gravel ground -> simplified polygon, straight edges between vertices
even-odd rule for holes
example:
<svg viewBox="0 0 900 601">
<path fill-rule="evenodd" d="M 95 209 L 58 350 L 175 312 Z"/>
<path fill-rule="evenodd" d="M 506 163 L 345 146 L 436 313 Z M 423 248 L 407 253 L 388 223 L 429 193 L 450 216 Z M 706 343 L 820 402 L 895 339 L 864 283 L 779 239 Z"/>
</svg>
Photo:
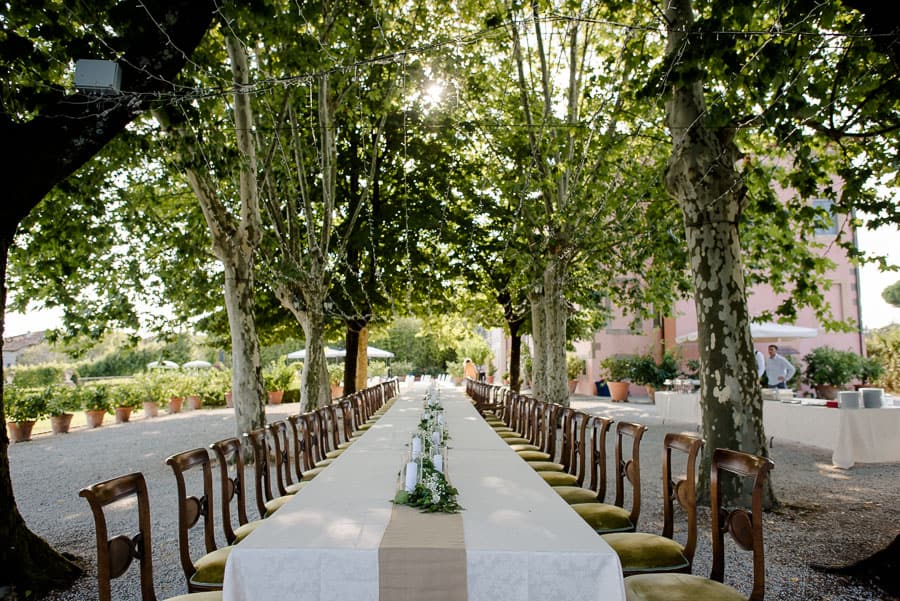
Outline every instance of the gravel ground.
<svg viewBox="0 0 900 601">
<path fill-rule="evenodd" d="M 87 572 L 71 589 L 48 596 L 52 601 L 96 599 L 96 555 L 94 526 L 87 502 L 77 495 L 82 486 L 134 471 L 143 471 L 149 485 L 152 522 L 154 577 L 157 595 L 161 599 L 185 593 L 185 581 L 178 560 L 174 477 L 164 461 L 168 455 L 235 435 L 231 409 L 204 409 L 150 419 L 136 419 L 127 424 L 103 426 L 95 430 L 77 429 L 66 435 L 39 435 L 32 442 L 10 445 L 10 465 L 18 507 L 30 528 L 59 550 L 79 557 Z M 842 564 L 860 559 L 887 545 L 900 531 L 900 464 L 869 464 L 842 471 L 831 466 L 829 451 L 800 445 L 777 444 L 772 450 L 774 486 L 782 508 L 766 515 L 767 600 L 890 600 L 877 589 L 809 569 L 809 563 Z M 692 425 L 660 424 L 654 405 L 609 403 L 595 397 L 573 397 L 574 408 L 649 425 L 641 449 L 643 500 L 639 531 L 660 532 L 662 525 L 660 463 L 662 438 L 667 431 L 693 430 Z M 750 559 L 748 554 L 728 554 L 725 580 L 749 593 Z M 708 574 L 710 563 L 709 512 L 701 509 L 699 541 L 693 573 Z M 138 597 L 137 571 L 133 569 L 114 583 L 114 598 L 133 599 Z M 299 411 L 297 404 L 267 405 L 267 417 L 272 421 Z M 254 503 L 249 503 L 250 520 L 257 517 Z M 224 544 L 219 524 L 219 544 Z M 213 480 L 218 494 L 217 473 Z"/>
</svg>

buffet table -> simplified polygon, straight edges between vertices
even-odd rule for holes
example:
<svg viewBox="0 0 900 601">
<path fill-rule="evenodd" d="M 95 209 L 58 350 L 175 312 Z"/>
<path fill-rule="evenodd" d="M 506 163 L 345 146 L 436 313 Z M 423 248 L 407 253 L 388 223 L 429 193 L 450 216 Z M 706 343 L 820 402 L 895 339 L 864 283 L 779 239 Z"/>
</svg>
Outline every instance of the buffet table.
<svg viewBox="0 0 900 601">
<path fill-rule="evenodd" d="M 767 399 L 763 405 L 763 418 L 766 435 L 773 444 L 786 441 L 821 447 L 832 451 L 832 463 L 837 467 L 847 469 L 858 463 L 900 462 L 900 407 L 887 406 L 882 408 L 839 409 L 816 405 L 814 400 L 802 399 L 792 399 L 793 403 Z M 663 423 L 672 422 L 700 424 L 702 420 L 698 393 L 656 392 L 656 400 Z"/>
<path fill-rule="evenodd" d="M 416 511 L 390 503 L 397 489 L 399 468 L 407 457 L 410 434 L 416 428 L 422 412 L 425 386 L 413 385 L 370 430 L 282 508 L 233 549 L 226 567 L 224 591 L 225 601 L 254 601 L 260 599 L 287 599 L 307 601 L 384 601 L 391 583 L 378 581 L 386 574 L 406 573 L 410 578 L 433 577 L 434 589 L 421 599 L 448 599 L 439 587 L 457 577 L 447 572 L 457 569 L 462 575 L 453 597 L 473 601 L 544 601 L 549 598 L 575 600 L 625 600 L 619 557 L 551 488 L 494 433 L 459 389 L 441 390 L 446 423 L 450 435 L 447 473 L 465 510 L 453 517 L 445 514 L 416 515 L 422 536 L 410 539 L 403 550 L 411 563 L 405 571 L 385 569 L 386 541 L 399 511 Z M 455 518 L 462 524 L 458 542 L 433 535 Z M 435 558 L 450 557 L 458 545 L 463 565 L 449 568 Z M 391 552 L 397 551 L 396 537 L 391 537 Z"/>
</svg>

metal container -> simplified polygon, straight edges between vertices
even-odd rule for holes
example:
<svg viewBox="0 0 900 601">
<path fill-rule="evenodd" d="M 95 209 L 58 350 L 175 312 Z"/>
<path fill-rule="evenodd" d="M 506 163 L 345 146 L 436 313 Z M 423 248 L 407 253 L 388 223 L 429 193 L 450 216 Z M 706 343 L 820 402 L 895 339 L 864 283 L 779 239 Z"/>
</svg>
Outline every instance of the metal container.
<svg viewBox="0 0 900 601">
<path fill-rule="evenodd" d="M 860 403 L 861 395 L 859 391 L 839 391 L 838 396 L 839 406 L 844 409 L 856 409 L 860 408 Z"/>
</svg>

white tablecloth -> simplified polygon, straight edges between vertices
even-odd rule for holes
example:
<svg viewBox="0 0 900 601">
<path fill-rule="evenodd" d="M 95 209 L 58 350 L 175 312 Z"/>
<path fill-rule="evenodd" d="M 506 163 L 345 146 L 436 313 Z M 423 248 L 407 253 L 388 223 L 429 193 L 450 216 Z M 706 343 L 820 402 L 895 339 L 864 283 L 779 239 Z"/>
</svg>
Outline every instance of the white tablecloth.
<svg viewBox="0 0 900 601">
<path fill-rule="evenodd" d="M 492 431 L 461 392 L 445 389 L 442 394 L 451 440 L 447 475 L 459 491 L 465 541 L 468 601 L 625 600 L 619 557 L 555 492 Z M 224 601 L 256 601 L 262 599 L 289 599 L 303 601 L 378 601 L 378 546 L 390 519 L 398 471 L 407 454 L 408 437 L 420 418 L 425 387 L 414 386 L 362 437 L 289 502 L 232 551 L 225 571 Z"/>
<path fill-rule="evenodd" d="M 849 468 L 858 463 L 900 462 L 900 407 L 889 406 L 878 409 L 840 409 L 804 404 L 784 403 L 780 401 L 764 401 L 763 417 L 766 434 L 776 446 L 780 441 L 787 441 L 825 448 L 832 451 L 832 462 L 836 467 Z M 683 423 L 700 424 L 702 420 L 698 393 L 657 392 L 656 400 L 663 423 L 672 421 Z"/>
</svg>

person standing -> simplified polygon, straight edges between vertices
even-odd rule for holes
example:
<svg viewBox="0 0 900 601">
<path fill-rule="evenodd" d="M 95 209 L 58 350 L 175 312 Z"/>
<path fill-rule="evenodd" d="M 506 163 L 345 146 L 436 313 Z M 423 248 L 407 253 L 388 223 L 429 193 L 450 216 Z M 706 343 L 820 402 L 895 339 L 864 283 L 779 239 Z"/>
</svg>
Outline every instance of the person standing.
<svg viewBox="0 0 900 601">
<path fill-rule="evenodd" d="M 768 387 L 786 389 L 786 383 L 792 378 L 797 369 L 784 357 L 779 354 L 777 345 L 768 345 L 768 357 L 765 362 L 765 372 L 767 377 Z"/>
<path fill-rule="evenodd" d="M 756 349 L 755 351 L 755 355 L 757 367 L 757 380 L 760 381 L 762 376 L 765 372 L 766 364 L 765 358 L 763 354 L 760 350 Z"/>
</svg>

